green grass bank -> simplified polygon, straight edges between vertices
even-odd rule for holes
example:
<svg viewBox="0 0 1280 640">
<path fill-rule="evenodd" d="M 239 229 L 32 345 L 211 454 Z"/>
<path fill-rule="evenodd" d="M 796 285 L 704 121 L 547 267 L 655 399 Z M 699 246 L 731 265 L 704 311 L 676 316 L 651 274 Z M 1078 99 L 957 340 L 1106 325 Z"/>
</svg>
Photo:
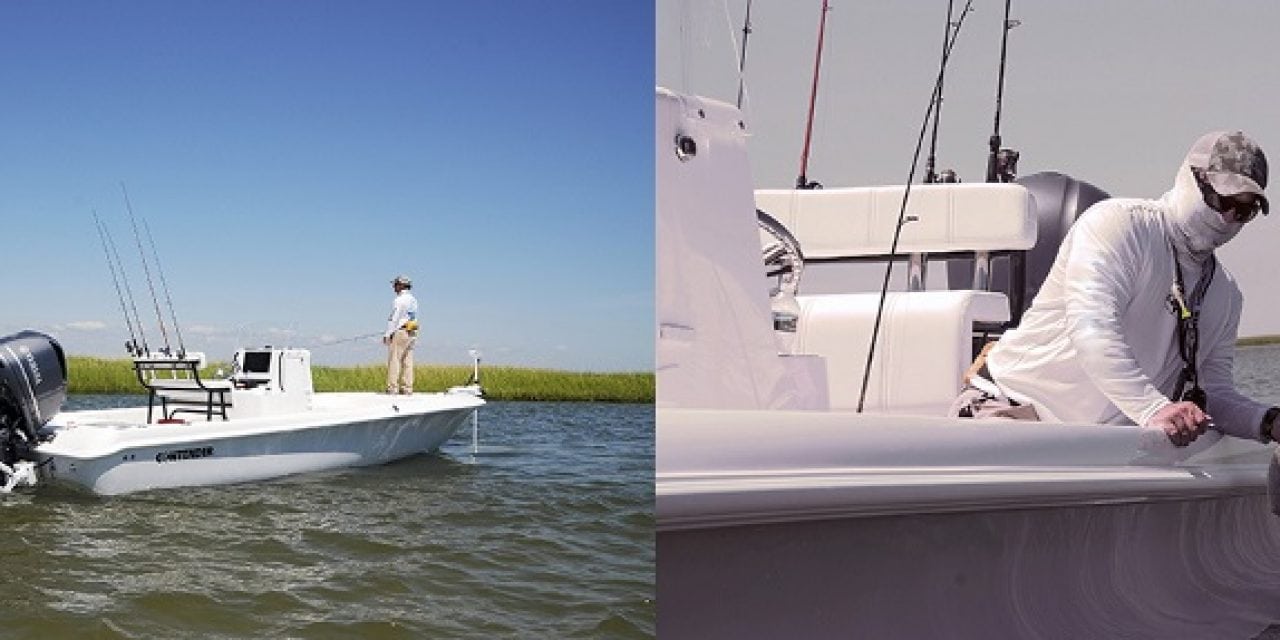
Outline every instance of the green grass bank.
<svg viewBox="0 0 1280 640">
<path fill-rule="evenodd" d="M 633 402 L 653 403 L 655 394 L 654 374 L 649 372 L 607 373 L 574 372 L 544 369 L 498 366 L 483 366 L 481 373 L 486 398 L 492 400 Z M 68 360 L 69 393 L 101 394 L 142 392 L 129 360 L 71 356 Z M 385 385 L 386 367 L 372 365 L 344 367 L 313 366 L 313 380 L 316 391 L 381 391 Z M 421 392 L 440 391 L 467 381 L 471 371 L 470 366 L 419 365 L 415 369 L 415 389 Z M 201 374 L 211 376 L 226 363 L 211 363 Z"/>
<path fill-rule="evenodd" d="M 1237 346 L 1251 346 L 1266 345 L 1280 343 L 1280 335 L 1268 335 L 1264 336 L 1259 336 L 1237 339 Z"/>
</svg>

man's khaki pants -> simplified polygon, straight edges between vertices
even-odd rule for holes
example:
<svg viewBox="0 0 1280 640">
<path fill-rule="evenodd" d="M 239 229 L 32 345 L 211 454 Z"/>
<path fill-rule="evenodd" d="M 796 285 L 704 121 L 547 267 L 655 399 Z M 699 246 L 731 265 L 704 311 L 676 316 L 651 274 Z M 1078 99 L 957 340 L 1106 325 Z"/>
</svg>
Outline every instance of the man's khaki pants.
<svg viewBox="0 0 1280 640">
<path fill-rule="evenodd" d="M 413 349 L 417 339 L 406 330 L 402 328 L 395 331 L 390 340 L 389 349 L 387 383 L 387 393 L 397 393 L 408 394 L 413 392 L 414 366 Z"/>
</svg>

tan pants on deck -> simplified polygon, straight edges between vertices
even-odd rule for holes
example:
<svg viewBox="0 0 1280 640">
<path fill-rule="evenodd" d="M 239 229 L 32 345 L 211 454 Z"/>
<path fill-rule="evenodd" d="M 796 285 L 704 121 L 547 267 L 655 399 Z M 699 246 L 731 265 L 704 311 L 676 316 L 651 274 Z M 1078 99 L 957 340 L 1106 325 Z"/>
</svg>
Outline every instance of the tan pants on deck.
<svg viewBox="0 0 1280 640">
<path fill-rule="evenodd" d="M 416 336 L 411 335 L 407 330 L 402 328 L 395 331 L 390 339 L 386 393 L 397 393 L 408 394 L 413 392 L 414 367 L 413 349 L 416 343 Z"/>
<path fill-rule="evenodd" d="M 976 418 L 1004 418 L 1029 421 L 1040 421 L 1038 413 L 1033 405 L 1018 405 L 1006 398 L 998 398 L 972 386 L 966 386 L 951 406 L 948 412 L 948 417 Z"/>
</svg>

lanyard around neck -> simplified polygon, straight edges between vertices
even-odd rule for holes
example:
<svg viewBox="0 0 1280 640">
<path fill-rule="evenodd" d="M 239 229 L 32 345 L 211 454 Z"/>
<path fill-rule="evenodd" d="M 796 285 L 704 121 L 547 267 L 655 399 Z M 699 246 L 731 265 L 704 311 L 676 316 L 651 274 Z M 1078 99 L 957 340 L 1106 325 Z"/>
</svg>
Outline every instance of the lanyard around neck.
<svg viewBox="0 0 1280 640">
<path fill-rule="evenodd" d="M 1189 297 L 1185 294 L 1185 285 L 1177 254 L 1170 243 L 1171 254 L 1174 270 L 1174 279 L 1169 297 L 1170 305 L 1178 324 L 1178 338 L 1179 354 L 1184 364 L 1176 392 L 1178 398 L 1195 402 L 1203 410 L 1207 403 L 1206 394 L 1199 385 L 1196 358 L 1198 347 L 1198 321 L 1204 297 L 1216 271 L 1216 256 L 1210 254 L 1195 288 Z M 1183 390 L 1189 382 L 1192 386 L 1185 394 Z"/>
</svg>

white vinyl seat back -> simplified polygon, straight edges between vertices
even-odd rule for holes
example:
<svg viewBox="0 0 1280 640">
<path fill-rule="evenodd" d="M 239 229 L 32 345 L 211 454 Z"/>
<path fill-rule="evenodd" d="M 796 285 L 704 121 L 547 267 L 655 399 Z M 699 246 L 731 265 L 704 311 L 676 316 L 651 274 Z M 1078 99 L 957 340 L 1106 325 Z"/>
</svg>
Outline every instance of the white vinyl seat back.
<svg viewBox="0 0 1280 640">
<path fill-rule="evenodd" d="M 1034 200 L 1027 189 L 1017 184 L 975 184 L 912 185 L 906 215 L 916 220 L 904 224 L 898 247 L 898 254 L 1028 250 L 1035 244 L 1037 235 Z M 757 207 L 771 215 L 790 231 L 800 243 L 806 260 L 884 256 L 889 253 L 903 198 L 904 186 L 805 190 L 757 190 L 754 195 Z"/>
<path fill-rule="evenodd" d="M 894 292 L 887 295 L 864 407 L 869 412 L 924 415 L 942 415 L 961 390 L 963 373 L 971 363 L 974 322 L 997 323 L 1009 320 L 1008 298 L 1000 293 L 964 290 L 952 291 Z M 797 346 L 800 352 L 822 355 L 827 363 L 828 392 L 831 409 L 857 409 L 859 396 L 879 297 L 876 293 L 800 295 L 801 313 Z"/>
</svg>

